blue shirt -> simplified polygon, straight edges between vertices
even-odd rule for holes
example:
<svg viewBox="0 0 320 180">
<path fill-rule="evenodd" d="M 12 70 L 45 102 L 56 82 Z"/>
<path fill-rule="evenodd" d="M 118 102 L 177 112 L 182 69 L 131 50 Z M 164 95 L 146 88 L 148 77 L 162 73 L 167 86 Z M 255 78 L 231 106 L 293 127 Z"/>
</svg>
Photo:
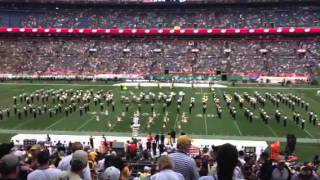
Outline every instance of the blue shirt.
<svg viewBox="0 0 320 180">
<path fill-rule="evenodd" d="M 179 152 L 169 154 L 170 159 L 173 161 L 174 165 L 174 171 L 180 173 L 184 176 L 185 180 L 198 180 L 199 178 L 199 174 L 197 170 L 196 164 L 194 159 L 188 156 L 186 153 L 177 151 Z"/>
</svg>

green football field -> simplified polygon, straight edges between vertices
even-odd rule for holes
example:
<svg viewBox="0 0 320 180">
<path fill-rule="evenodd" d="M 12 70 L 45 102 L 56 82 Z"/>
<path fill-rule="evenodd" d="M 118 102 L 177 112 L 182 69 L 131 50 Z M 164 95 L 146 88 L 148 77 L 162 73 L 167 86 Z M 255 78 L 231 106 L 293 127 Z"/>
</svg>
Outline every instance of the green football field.
<svg viewBox="0 0 320 180">
<path fill-rule="evenodd" d="M 168 95 L 172 92 L 179 94 L 180 90 L 186 93 L 184 100 L 181 107 L 180 113 L 177 112 L 177 103 L 174 99 L 172 104 L 166 109 L 168 120 L 164 128 L 164 121 L 163 103 L 156 101 L 154 110 L 156 115 L 154 118 L 153 123 L 148 126 L 149 117 L 153 115 L 151 111 L 151 104 L 141 101 L 141 110 L 140 115 L 141 133 L 165 133 L 174 129 L 178 132 L 185 132 L 196 138 L 213 138 L 230 139 L 253 140 L 264 140 L 270 143 L 278 138 L 284 143 L 286 134 L 296 134 L 298 141 L 296 152 L 301 158 L 301 160 L 310 161 L 314 155 L 318 153 L 320 140 L 320 127 L 312 125 L 308 121 L 308 112 L 301 108 L 296 107 L 296 111 L 300 113 L 302 118 L 306 120 L 305 129 L 302 129 L 300 125 L 296 125 L 292 118 L 293 111 L 285 105 L 281 103 L 279 109 L 282 114 L 288 116 L 288 120 L 287 127 L 283 127 L 283 123 L 277 123 L 274 119 L 274 113 L 277 108 L 268 100 L 264 109 L 271 118 L 267 126 L 260 118 L 259 106 L 255 111 L 247 102 L 243 105 L 254 112 L 254 118 L 252 124 L 244 117 L 244 110 L 239 107 L 238 103 L 233 100 L 231 104 L 236 108 L 236 120 L 233 120 L 227 108 L 222 96 L 224 92 L 233 96 L 234 91 L 238 93 L 242 96 L 246 92 L 252 97 L 255 91 L 263 96 L 267 92 L 274 94 L 279 92 L 285 95 L 291 93 L 300 97 L 310 104 L 309 109 L 320 115 L 320 97 L 315 95 L 320 88 L 316 87 L 295 88 L 275 86 L 266 87 L 246 86 L 239 86 L 223 88 L 215 88 L 216 97 L 220 99 L 222 107 L 222 119 L 218 118 L 212 95 L 210 88 L 193 88 L 187 87 L 183 88 L 155 87 L 130 87 L 126 90 L 121 90 L 120 87 L 110 84 L 86 82 L 78 82 L 75 84 L 70 84 L 63 82 L 46 82 L 42 81 L 30 83 L 13 82 L 0 84 L 0 104 L 1 110 L 10 109 L 10 117 L 8 118 L 6 113 L 3 113 L 3 120 L 0 121 L 0 142 L 8 141 L 12 135 L 19 133 L 43 133 L 99 135 L 103 134 L 118 135 L 127 135 L 131 134 L 131 125 L 134 113 L 138 111 L 138 103 L 129 102 L 128 113 L 125 109 L 125 105 L 121 101 L 122 96 L 127 97 L 131 100 L 134 95 L 137 96 L 142 92 L 146 94 L 151 92 L 157 95 L 161 92 Z M 95 93 L 99 91 L 104 92 L 111 90 L 114 96 L 115 110 L 112 111 L 111 105 L 107 106 L 106 102 L 102 101 L 105 110 L 101 111 L 100 105 L 95 106 L 92 99 L 90 105 L 90 111 L 80 117 L 79 108 L 82 104 L 77 105 L 75 112 L 70 113 L 66 116 L 63 108 L 62 112 L 54 115 L 50 118 L 48 113 L 44 113 L 43 108 L 41 114 L 34 118 L 32 113 L 25 117 L 22 107 L 27 106 L 26 101 L 20 102 L 19 95 L 24 93 L 28 96 L 40 89 L 47 90 L 56 90 L 61 89 L 64 91 L 72 89 L 75 91 L 80 90 L 84 92 L 91 90 Z M 33 107 L 47 105 L 48 109 L 53 108 L 57 103 L 53 104 L 51 96 L 49 96 L 48 102 L 34 101 Z M 13 112 L 13 96 L 17 96 L 17 109 L 22 110 L 22 116 L 20 120 Z M 208 95 L 208 106 L 205 115 L 202 111 L 202 98 Z M 190 114 L 188 109 L 191 97 L 195 97 L 195 106 Z M 181 122 L 183 113 L 187 118 L 189 122 L 185 123 Z M 118 116 L 123 117 L 123 121 L 117 122 Z M 67 103 L 61 105 L 64 107 L 70 104 L 70 97 Z M 98 115 L 100 119 L 99 123 L 95 120 Z"/>
<path fill-rule="evenodd" d="M 236 116 L 236 120 L 233 120 L 227 108 L 222 95 L 224 92 L 233 96 L 233 92 L 238 92 L 242 97 L 244 92 L 246 92 L 253 97 L 255 90 L 263 96 L 267 92 L 274 94 L 279 92 L 285 95 L 291 93 L 300 97 L 310 104 L 309 109 L 315 112 L 319 115 L 320 111 L 320 97 L 316 96 L 317 88 L 292 88 L 270 87 L 241 87 L 215 88 L 216 97 L 220 99 L 222 107 L 222 119 L 218 118 L 212 95 L 210 88 L 174 88 L 164 87 L 160 88 L 156 87 L 129 87 L 126 91 L 117 86 L 98 84 L 45 84 L 9 83 L 5 84 L 0 84 L 0 103 L 1 109 L 10 108 L 10 118 L 3 112 L 3 120 L 0 121 L 0 131 L 18 132 L 22 130 L 41 131 L 60 131 L 62 132 L 69 131 L 73 133 L 83 133 L 90 132 L 95 133 L 104 132 L 105 134 L 130 133 L 133 115 L 138 109 L 138 104 L 131 101 L 133 96 L 137 96 L 142 92 L 146 94 L 151 92 L 157 95 L 161 92 L 167 95 L 174 91 L 177 95 L 181 90 L 187 94 L 182 102 L 180 113 L 177 112 L 177 103 L 175 99 L 167 109 L 167 122 L 164 126 L 164 118 L 163 103 L 156 100 L 154 110 L 156 115 L 153 120 L 153 123 L 148 125 L 149 118 L 154 114 L 151 111 L 151 103 L 141 101 L 141 110 L 139 119 L 141 126 L 140 131 L 144 133 L 152 132 L 157 133 L 161 132 L 165 133 L 174 129 L 178 132 L 185 132 L 193 135 L 207 137 L 215 136 L 254 137 L 284 137 L 288 134 L 295 134 L 298 138 L 311 139 L 320 139 L 320 127 L 312 125 L 308 121 L 308 111 L 296 106 L 295 110 L 301 114 L 301 118 L 306 120 L 305 129 L 302 129 L 300 125 L 296 125 L 292 118 L 293 111 L 285 105 L 281 103 L 279 109 L 282 114 L 288 117 L 287 128 L 274 120 L 274 113 L 277 108 L 268 100 L 264 109 L 271 118 L 267 126 L 260 118 L 259 104 L 255 111 L 247 102 L 243 105 L 254 112 L 254 118 L 252 124 L 244 117 L 244 110 L 239 107 L 238 103 L 233 100 L 231 105 L 235 107 L 237 112 Z M 23 112 L 23 107 L 27 105 L 25 101 L 19 102 L 19 95 L 24 93 L 28 96 L 40 89 L 47 90 L 56 90 L 60 89 L 67 90 L 91 90 L 95 93 L 100 90 L 104 92 L 111 90 L 114 96 L 115 108 L 113 112 L 110 104 L 108 107 L 104 101 L 104 110 L 101 112 L 99 104 L 95 107 L 92 98 L 90 104 L 90 111 L 80 116 L 78 104 L 76 111 L 66 116 L 63 108 L 62 112 L 49 117 L 49 113 L 44 113 L 42 108 L 42 113 L 35 118 L 30 114 L 26 117 Z M 48 110 L 58 103 L 53 104 L 50 95 L 49 100 L 44 102 L 34 100 L 33 107 L 42 106 L 47 103 Z M 13 112 L 13 96 L 17 96 L 17 109 L 21 109 L 22 113 L 21 120 Z M 208 95 L 208 101 L 207 112 L 203 114 L 202 105 L 202 98 Z M 127 113 L 124 103 L 121 103 L 121 96 L 129 98 L 130 102 Z M 188 109 L 191 97 L 195 97 L 195 106 L 190 114 Z M 183 113 L 189 122 L 185 123 L 181 121 Z M 68 102 L 61 105 L 64 107 L 70 105 L 70 96 Z M 120 116 L 124 120 L 120 122 L 116 120 Z M 99 116 L 100 122 L 96 121 L 96 116 Z"/>
</svg>

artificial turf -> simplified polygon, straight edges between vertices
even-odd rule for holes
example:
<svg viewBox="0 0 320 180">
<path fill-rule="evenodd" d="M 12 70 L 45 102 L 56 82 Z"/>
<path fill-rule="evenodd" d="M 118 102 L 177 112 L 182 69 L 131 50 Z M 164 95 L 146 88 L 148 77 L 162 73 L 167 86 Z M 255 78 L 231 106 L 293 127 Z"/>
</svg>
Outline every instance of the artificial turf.
<svg viewBox="0 0 320 180">
<path fill-rule="evenodd" d="M 237 111 L 236 120 L 233 120 L 226 106 L 222 96 L 224 92 L 232 95 L 237 91 L 241 96 L 245 92 L 252 96 L 255 91 L 259 92 L 263 97 L 265 92 L 273 94 L 279 92 L 287 94 L 291 93 L 302 97 L 306 102 L 310 103 L 309 109 L 319 114 L 320 112 L 320 97 L 316 95 L 317 89 L 313 88 L 289 88 L 267 87 L 259 88 L 245 87 L 215 88 L 215 94 L 220 99 L 222 106 L 222 118 L 218 119 L 210 88 L 183 88 L 177 87 L 172 89 L 168 87 L 156 88 L 158 87 L 128 87 L 127 90 L 122 90 L 118 87 L 109 85 L 75 84 L 16 84 L 0 84 L 0 105 L 2 109 L 6 108 L 10 108 L 11 112 L 9 119 L 3 114 L 4 118 L 0 123 L 0 129 L 41 130 L 71 131 L 116 132 L 131 132 L 130 126 L 132 122 L 133 114 L 138 110 L 138 103 L 130 103 L 128 112 L 125 111 L 125 105 L 120 102 L 121 96 L 128 96 L 129 98 L 142 92 L 146 94 L 152 92 L 158 95 L 158 91 L 167 94 L 174 92 L 178 94 L 181 91 L 186 92 L 185 99 L 182 103 L 180 114 L 177 111 L 177 103 L 175 99 L 167 109 L 169 120 L 164 128 L 163 123 L 164 116 L 163 109 L 163 103 L 155 102 L 155 113 L 154 124 L 147 126 L 149 117 L 152 115 L 150 103 L 141 102 L 140 122 L 141 126 L 140 130 L 145 133 L 152 132 L 156 133 L 161 132 L 168 132 L 173 129 L 196 135 L 214 135 L 241 136 L 284 137 L 288 134 L 294 134 L 299 138 L 307 138 L 316 139 L 320 138 L 320 134 L 319 127 L 313 125 L 308 122 L 308 112 L 301 108 L 296 107 L 296 111 L 300 112 L 302 118 L 306 120 L 306 126 L 304 130 L 298 125 L 291 120 L 293 111 L 283 104 L 280 104 L 279 111 L 288 117 L 288 122 L 287 127 L 283 127 L 282 123 L 277 123 L 273 118 L 276 107 L 272 105 L 270 101 L 266 102 L 265 110 L 271 118 L 268 125 L 264 124 L 259 115 L 259 107 L 255 110 L 246 103 L 245 106 L 254 112 L 254 119 L 251 124 L 244 116 L 244 111 L 233 99 L 232 106 L 235 106 Z M 93 90 L 93 92 L 100 90 L 106 91 L 110 90 L 114 93 L 115 111 L 113 112 L 110 106 L 105 105 L 104 111 L 100 111 L 100 106 L 95 106 L 91 100 L 90 108 L 90 112 L 80 116 L 79 109 L 66 117 L 64 112 L 59 113 L 50 118 L 48 113 L 36 117 L 35 119 L 30 113 L 26 118 L 23 114 L 21 120 L 14 115 L 12 107 L 13 103 L 13 96 L 18 96 L 23 93 L 30 94 L 40 89 L 55 89 Z M 204 115 L 202 109 L 202 100 L 203 96 L 209 96 L 207 111 Z M 188 109 L 190 101 L 190 97 L 196 97 L 195 105 L 190 115 Z M 183 112 L 189 121 L 186 123 L 180 122 Z M 20 102 L 18 98 L 18 109 L 28 105 L 24 102 Z M 33 105 L 35 107 L 44 105 L 41 101 L 35 101 Z M 122 122 L 117 122 L 117 117 L 125 113 Z M 50 107 L 54 106 L 49 96 L 49 101 L 44 103 Z M 96 121 L 96 115 L 100 115 L 100 122 Z"/>
</svg>

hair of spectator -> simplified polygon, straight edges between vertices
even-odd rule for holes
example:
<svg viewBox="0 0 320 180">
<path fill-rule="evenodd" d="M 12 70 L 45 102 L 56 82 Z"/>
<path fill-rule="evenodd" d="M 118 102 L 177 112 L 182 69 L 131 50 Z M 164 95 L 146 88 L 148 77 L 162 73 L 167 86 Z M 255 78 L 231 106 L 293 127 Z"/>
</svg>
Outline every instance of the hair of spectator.
<svg viewBox="0 0 320 180">
<path fill-rule="evenodd" d="M 3 176 L 5 176 L 9 174 L 13 173 L 17 171 L 17 166 L 11 167 L 10 168 L 5 165 L 5 162 L 0 161 L 0 174 Z"/>
<path fill-rule="evenodd" d="M 75 142 L 73 143 L 72 144 L 72 152 L 74 152 L 78 150 L 82 150 L 83 149 L 83 145 L 79 142 Z"/>
<path fill-rule="evenodd" d="M 232 180 L 234 170 L 237 164 L 238 160 L 238 152 L 235 146 L 232 145 L 227 143 L 219 147 L 217 154 L 217 169 L 218 179 L 228 180 Z"/>
<path fill-rule="evenodd" d="M 157 162 L 157 165 L 159 169 L 159 171 L 167 169 L 173 169 L 174 167 L 174 166 L 171 160 L 168 156 L 164 155 L 160 157 Z"/>
<path fill-rule="evenodd" d="M 70 160 L 71 170 L 73 172 L 77 172 L 81 171 L 85 168 L 87 164 L 83 164 L 80 160 L 72 160 L 71 162 Z"/>
<path fill-rule="evenodd" d="M 38 163 L 41 165 L 45 165 L 49 162 L 50 156 L 49 152 L 45 150 L 43 151 L 41 151 L 37 156 Z"/>
</svg>

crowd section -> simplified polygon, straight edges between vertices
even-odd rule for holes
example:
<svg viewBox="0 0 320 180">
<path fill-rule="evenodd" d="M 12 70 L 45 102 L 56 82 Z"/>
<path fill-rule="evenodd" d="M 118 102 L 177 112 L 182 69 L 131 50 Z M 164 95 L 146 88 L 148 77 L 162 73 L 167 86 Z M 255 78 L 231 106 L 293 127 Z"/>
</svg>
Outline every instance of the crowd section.
<svg viewBox="0 0 320 180">
<path fill-rule="evenodd" d="M 94 146 L 91 139 L 89 144 L 83 144 L 76 142 L 65 144 L 60 143 L 54 144 L 50 141 L 50 135 L 44 144 L 39 144 L 20 146 L 13 146 L 13 144 L 2 144 L 0 158 L 0 179 L 13 180 L 41 180 L 45 179 L 52 180 L 76 179 L 91 180 L 126 180 L 130 179 L 153 180 L 212 180 L 216 179 L 231 180 L 319 180 L 319 157 L 315 156 L 314 160 L 310 162 L 300 163 L 290 160 L 289 156 L 279 155 L 275 157 L 270 156 L 268 152 L 263 152 L 260 157 L 256 157 L 252 154 L 247 154 L 242 150 L 238 151 L 236 147 L 230 144 L 223 144 L 218 146 L 204 147 L 198 154 L 190 155 L 189 151 L 192 145 L 192 140 L 188 135 L 182 134 L 176 139 L 174 134 L 170 133 L 168 139 L 160 138 L 151 134 L 148 137 L 146 144 L 142 144 L 140 140 L 134 139 L 125 143 L 124 150 L 117 150 L 113 149 L 112 143 L 103 136 L 102 143 L 105 147 L 103 153 Z"/>
<path fill-rule="evenodd" d="M 229 7 L 209 7 L 177 8 L 147 8 L 137 7 L 133 8 L 91 7 L 80 8 L 74 7 L 54 7 L 50 6 L 36 7 L 29 7 L 4 6 L 0 7 L 0 27 L 21 27 L 54 28 L 117 28 L 122 29 L 126 28 L 137 29 L 164 28 L 261 28 L 284 27 L 315 27 L 320 26 L 320 7 L 316 5 L 302 6 L 289 6 L 275 7 L 271 6 L 249 7 L 239 7 L 235 6 Z"/>
<path fill-rule="evenodd" d="M 35 39 L 15 38 L 13 39 L 4 39 L 0 40 L 0 73 L 39 74 L 62 73 L 91 74 L 112 73 L 116 74 L 133 73 L 138 73 L 145 74 L 159 72 L 163 73 L 166 69 L 172 72 L 214 72 L 218 69 L 225 69 L 231 75 L 244 75 L 251 73 L 273 75 L 277 76 L 283 73 L 308 73 L 311 68 L 318 68 L 320 63 L 320 44 L 315 41 L 291 41 L 265 42 L 242 40 L 231 41 L 227 40 L 182 41 L 176 40 L 165 41 L 155 40 L 150 41 L 146 40 L 138 41 L 133 40 L 127 41 L 107 41 L 90 39 L 82 38 L 84 39 L 41 38 Z"/>
</svg>

